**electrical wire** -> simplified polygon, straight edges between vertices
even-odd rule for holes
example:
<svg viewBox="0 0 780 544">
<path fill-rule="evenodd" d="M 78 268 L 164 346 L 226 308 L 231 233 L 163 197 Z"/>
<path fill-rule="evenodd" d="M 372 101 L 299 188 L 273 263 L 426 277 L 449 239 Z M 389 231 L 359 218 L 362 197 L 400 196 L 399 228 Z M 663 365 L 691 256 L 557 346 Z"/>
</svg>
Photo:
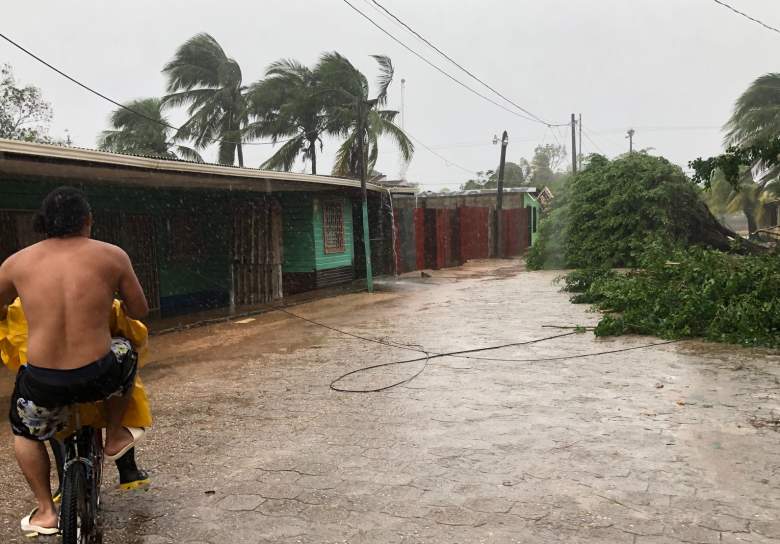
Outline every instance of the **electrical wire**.
<svg viewBox="0 0 780 544">
<path fill-rule="evenodd" d="M 452 81 L 479 97 L 520 118 L 533 122 L 548 124 L 534 118 L 511 109 L 483 94 L 456 78 L 440 67 L 429 60 L 421 54 L 407 45 L 376 22 L 369 16 L 354 5 L 348 0 L 341 0 L 370 23 L 408 51 Z"/>
<path fill-rule="evenodd" d="M 414 35 L 472 78 L 513 106 L 545 125 L 550 125 L 550 123 L 527 109 L 521 106 L 500 92 L 477 76 L 471 71 L 463 66 L 442 50 L 416 31 L 397 16 L 376 0 L 370 0 L 377 6 L 405 28 Z"/>
<path fill-rule="evenodd" d="M 463 171 L 473 175 L 478 175 L 476 171 L 469 169 L 458 164 L 452 161 L 439 153 L 418 139 L 414 136 L 407 130 L 404 130 L 405 134 L 410 138 L 429 152 L 443 160 L 448 165 L 454 166 L 458 168 Z"/>
<path fill-rule="evenodd" d="M 78 86 L 110 103 L 135 115 L 154 123 L 174 130 L 178 132 L 181 127 L 177 127 L 166 122 L 146 115 L 144 113 L 129 107 L 113 99 L 99 91 L 83 83 L 79 80 L 61 70 L 34 53 L 1 32 L 0 37 L 10 44 L 23 52 L 45 66 Z M 222 139 L 210 139 L 210 143 L 225 143 L 237 145 L 274 145 L 292 140 L 293 138 L 267 142 L 258 142 L 234 141 Z"/>
<path fill-rule="evenodd" d="M 602 155 L 606 155 L 604 151 L 601 148 L 591 137 L 586 129 L 585 130 L 584 124 L 581 124 L 581 127 L 586 139 L 595 147 L 597 151 L 599 151 Z"/>
<path fill-rule="evenodd" d="M 720 0 L 713 0 L 715 3 L 720 5 L 745 18 L 751 21 L 760 25 L 769 30 L 780 34 L 780 29 L 774 27 L 767 24 L 762 21 L 751 16 Z"/>
<path fill-rule="evenodd" d="M 341 375 L 330 383 L 330 388 L 335 391 L 353 393 L 367 393 L 384 391 L 409 382 L 423 373 L 432 359 L 446 357 L 499 362 L 534 362 L 557 361 L 591 357 L 642 349 L 679 342 L 679 340 L 667 341 L 605 351 L 556 357 L 525 359 L 515 359 L 476 357 L 469 354 L 539 343 L 545 341 L 576 335 L 582 333 L 576 331 L 568 332 L 531 340 L 451 352 L 438 352 L 425 349 L 419 345 L 407 344 L 373 338 L 344 330 L 313 319 L 307 318 L 278 305 L 270 304 L 260 304 L 261 310 L 245 313 L 238 316 L 230 316 L 230 319 L 258 314 L 264 311 L 276 311 L 318 327 L 359 340 L 380 345 L 421 353 L 423 357 L 368 366 L 356 369 Z M 395 383 L 377 388 L 362 390 L 353 390 L 346 388 L 341 388 L 335 385 L 346 377 L 378 368 L 407 364 L 424 361 L 423 366 L 411 376 Z M 190 271 L 212 284 L 222 286 L 194 269 Z M 215 323 L 224 319 L 207 320 L 206 323 Z"/>
<path fill-rule="evenodd" d="M 466 354 L 534 344 L 581 333 L 575 331 L 522 342 L 518 342 L 495 346 L 443 353 L 430 352 L 419 350 L 425 356 L 417 358 L 377 364 L 359 368 L 340 375 L 330 383 L 330 387 L 333 391 L 348 393 L 373 393 L 385 391 L 410 382 L 422 374 L 427 368 L 433 359 L 448 357 L 497 362 L 535 362 L 558 361 L 585 358 L 648 348 L 676 343 L 681 340 L 674 340 L 599 352 L 556 357 L 525 359 L 511 359 L 470 356 Z M 380 368 L 409 364 L 423 362 L 422 367 L 410 376 L 402 380 L 383 386 L 365 389 L 354 389 L 336 385 L 348 377 Z"/>
</svg>

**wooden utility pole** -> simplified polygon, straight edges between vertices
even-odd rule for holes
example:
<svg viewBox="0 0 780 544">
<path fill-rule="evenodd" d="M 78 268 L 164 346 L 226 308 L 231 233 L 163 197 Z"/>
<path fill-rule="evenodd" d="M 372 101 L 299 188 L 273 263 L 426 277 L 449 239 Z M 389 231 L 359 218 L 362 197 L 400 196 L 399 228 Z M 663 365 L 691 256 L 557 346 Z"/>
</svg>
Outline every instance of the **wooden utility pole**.
<svg viewBox="0 0 780 544">
<path fill-rule="evenodd" d="M 572 173 L 575 174 L 577 173 L 577 151 L 576 128 L 577 123 L 574 112 L 571 115 L 571 131 L 572 153 Z"/>
<path fill-rule="evenodd" d="M 630 147 L 629 152 L 633 154 L 633 137 L 635 133 L 635 129 L 629 129 L 627 132 L 627 137 L 629 140 Z"/>
<path fill-rule="evenodd" d="M 578 162 L 578 169 L 581 170 L 582 168 L 583 155 L 582 148 L 583 150 L 582 139 L 582 114 L 579 114 L 578 124 L 579 130 L 579 139 Z"/>
<path fill-rule="evenodd" d="M 505 166 L 506 150 L 508 143 L 508 134 L 506 130 L 503 133 L 501 141 L 501 151 L 499 168 L 497 186 L 496 215 L 495 226 L 496 224 L 496 248 L 495 255 L 500 258 L 503 257 L 503 230 L 502 226 L 503 188 Z"/>
</svg>

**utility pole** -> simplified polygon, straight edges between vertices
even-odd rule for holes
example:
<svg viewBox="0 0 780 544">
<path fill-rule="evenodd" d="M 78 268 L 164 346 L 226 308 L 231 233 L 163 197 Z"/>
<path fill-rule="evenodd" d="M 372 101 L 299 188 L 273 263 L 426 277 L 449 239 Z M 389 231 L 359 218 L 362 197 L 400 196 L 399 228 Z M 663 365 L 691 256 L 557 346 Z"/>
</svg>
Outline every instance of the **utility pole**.
<svg viewBox="0 0 780 544">
<path fill-rule="evenodd" d="M 572 173 L 575 174 L 577 173 L 577 151 L 576 128 L 577 123 L 574 112 L 571 115 L 571 131 L 572 153 Z"/>
<path fill-rule="evenodd" d="M 501 151 L 499 168 L 497 186 L 496 215 L 495 226 L 496 230 L 495 237 L 496 248 L 495 255 L 499 258 L 503 257 L 503 230 L 502 226 L 503 188 L 506 154 L 506 150 L 508 143 L 508 134 L 506 130 L 503 133 L 501 141 Z"/>
<path fill-rule="evenodd" d="M 627 132 L 627 139 L 629 139 L 630 148 L 628 152 L 633 153 L 633 137 L 635 133 L 635 129 L 629 129 Z"/>
<path fill-rule="evenodd" d="M 583 150 L 582 141 L 582 129 L 583 131 L 582 122 L 582 114 L 579 114 L 579 118 L 578 122 L 579 128 L 579 142 L 578 165 L 578 169 L 581 170 L 582 168 L 583 155 L 582 148 Z"/>
<path fill-rule="evenodd" d="M 362 100 L 358 104 L 358 128 L 359 130 L 358 135 L 360 150 L 359 163 L 362 199 L 362 208 L 363 240 L 365 253 L 366 269 L 366 282 L 368 293 L 373 293 L 373 284 L 370 240 L 367 199 L 367 180 L 364 131 L 364 126 L 363 109 L 365 106 Z"/>
</svg>

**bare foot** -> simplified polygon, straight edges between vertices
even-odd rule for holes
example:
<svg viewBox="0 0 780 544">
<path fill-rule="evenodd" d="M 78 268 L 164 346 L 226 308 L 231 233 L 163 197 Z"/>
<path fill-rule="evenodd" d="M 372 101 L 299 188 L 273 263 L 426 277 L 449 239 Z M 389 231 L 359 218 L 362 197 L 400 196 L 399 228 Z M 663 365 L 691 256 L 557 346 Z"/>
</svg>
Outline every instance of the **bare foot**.
<svg viewBox="0 0 780 544">
<path fill-rule="evenodd" d="M 58 527 L 58 516 L 56 510 L 43 511 L 38 509 L 29 521 L 31 525 L 43 528 L 54 528 Z"/>
<path fill-rule="evenodd" d="M 121 427 L 117 436 L 107 434 L 104 449 L 105 455 L 115 455 L 133 441 L 133 436 L 126 427 Z"/>
</svg>

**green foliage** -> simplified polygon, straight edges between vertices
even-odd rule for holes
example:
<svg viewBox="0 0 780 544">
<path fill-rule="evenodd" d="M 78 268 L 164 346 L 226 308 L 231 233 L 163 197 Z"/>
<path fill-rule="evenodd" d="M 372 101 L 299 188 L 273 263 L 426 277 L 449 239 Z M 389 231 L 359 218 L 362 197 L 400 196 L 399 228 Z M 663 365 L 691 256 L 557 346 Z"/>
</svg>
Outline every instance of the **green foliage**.
<svg viewBox="0 0 780 544">
<path fill-rule="evenodd" d="M 767 73 L 757 78 L 742 94 L 737 100 L 731 117 L 725 127 L 727 131 L 726 144 L 741 147 L 747 147 L 770 142 L 780 137 L 780 73 Z"/>
<path fill-rule="evenodd" d="M 179 158 L 202 162 L 202 158 L 195 150 L 175 143 L 172 136 L 173 129 L 165 125 L 169 123 L 162 112 L 162 100 L 158 98 L 147 98 L 133 101 L 125 105 L 130 109 L 120 108 L 116 109 L 110 116 L 110 124 L 112 128 L 103 132 L 98 140 L 98 147 L 103 150 L 115 152 L 156 156 L 166 158 Z"/>
<path fill-rule="evenodd" d="M 633 152 L 611 161 L 600 155 L 590 156 L 584 169 L 569 180 L 563 191 L 556 194 L 551 212 L 542 219 L 539 239 L 529 254 L 528 265 L 532 268 L 604 268 L 637 266 L 638 258 L 651 239 L 662 239 L 687 246 L 697 244 L 728 250 L 730 232 L 719 224 L 699 197 L 698 190 L 686 177 L 680 168 L 663 158 Z"/>
<path fill-rule="evenodd" d="M 166 107 L 186 106 L 189 117 L 176 135 L 177 139 L 192 139 L 197 149 L 202 149 L 218 141 L 218 161 L 223 164 L 234 164 L 237 155 L 239 166 L 243 166 L 242 134 L 248 123 L 248 106 L 245 88 L 242 84 L 242 74 L 239 64 L 233 59 L 228 57 L 218 42 L 210 34 L 200 33 L 191 38 L 178 48 L 173 59 L 164 66 L 163 73 L 168 77 L 167 94 L 162 100 Z"/>
<path fill-rule="evenodd" d="M 640 268 L 624 274 L 607 271 L 579 271 L 566 280 L 566 288 L 576 292 L 571 301 L 591 303 L 605 314 L 596 328 L 596 335 L 641 334 L 673 339 L 688 337 L 702 337 L 714 341 L 754 346 L 780 347 L 780 259 L 780 255 L 738 256 L 717 251 L 694 248 L 670 250 L 666 244 L 653 243 L 639 261 Z"/>
<path fill-rule="evenodd" d="M 707 159 L 697 158 L 688 164 L 694 171 L 693 181 L 709 187 L 717 172 L 722 172 L 729 183 L 736 187 L 740 184 L 745 167 L 753 167 L 760 164 L 767 168 L 776 169 L 780 164 L 780 137 L 776 137 L 770 140 L 742 146 L 730 146 L 725 153 Z"/>
<path fill-rule="evenodd" d="M 10 64 L 0 65 L 0 138 L 46 143 L 52 142 L 48 135 L 48 127 L 52 117 L 52 110 L 50 104 L 43 99 L 40 89 L 31 85 L 23 87 L 17 85 Z"/>
<path fill-rule="evenodd" d="M 538 186 L 537 187 L 558 185 L 558 183 L 564 175 L 559 168 L 566 155 L 566 148 L 560 145 L 546 144 L 536 146 L 531 162 L 522 157 L 517 163 L 511 162 L 505 162 L 504 181 L 504 187 Z M 477 172 L 477 177 L 469 180 L 460 187 L 464 190 L 479 189 L 496 189 L 498 177 L 497 169 L 483 172 Z"/>
<path fill-rule="evenodd" d="M 527 180 L 530 175 L 530 166 L 525 159 L 521 159 L 519 163 L 509 162 L 505 162 L 504 181 L 504 188 L 527 186 Z M 470 190 L 493 189 L 497 188 L 498 174 L 496 170 L 478 171 L 476 178 L 470 179 L 460 187 L 464 190 Z"/>
<path fill-rule="evenodd" d="M 388 90 L 394 75 L 394 69 L 389 56 L 373 55 L 378 65 L 377 93 L 374 98 L 369 98 L 369 87 L 367 78 L 344 57 L 336 52 L 324 54 L 315 69 L 323 87 L 329 91 L 323 94 L 328 122 L 328 133 L 346 138 L 337 152 L 333 171 L 335 175 L 349 176 L 359 179 L 373 169 L 378 158 L 380 138 L 387 135 L 396 145 L 404 162 L 410 161 L 414 151 L 414 144 L 395 122 L 398 111 L 382 109 L 387 104 Z"/>
<path fill-rule="evenodd" d="M 254 118 L 244 131 L 248 136 L 256 138 L 270 137 L 273 142 L 283 139 L 288 140 L 273 156 L 263 163 L 262 168 L 290 171 L 299 156 L 311 163 L 312 174 L 317 174 L 317 144 L 322 149 L 322 135 L 327 127 L 327 117 L 324 110 L 326 102 L 324 94 L 330 90 L 324 88 L 318 73 L 295 60 L 283 59 L 271 64 L 266 71 L 266 78 L 252 85 L 249 92 L 250 112 Z"/>
</svg>

